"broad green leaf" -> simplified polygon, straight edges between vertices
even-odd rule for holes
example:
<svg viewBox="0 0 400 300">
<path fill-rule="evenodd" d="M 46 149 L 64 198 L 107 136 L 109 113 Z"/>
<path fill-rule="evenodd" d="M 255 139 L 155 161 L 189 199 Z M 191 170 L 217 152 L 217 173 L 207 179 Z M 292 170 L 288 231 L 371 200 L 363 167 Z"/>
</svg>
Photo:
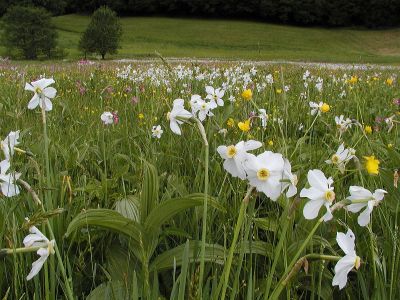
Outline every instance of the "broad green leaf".
<svg viewBox="0 0 400 300">
<path fill-rule="evenodd" d="M 271 218 L 254 218 L 253 220 L 254 222 L 257 227 L 266 231 L 276 232 L 276 231 L 278 227 L 277 221 Z"/>
<path fill-rule="evenodd" d="M 198 206 L 203 205 L 204 201 L 204 194 L 192 194 L 182 198 L 176 198 L 167 200 L 162 202 L 155 208 L 151 212 L 148 216 L 146 221 L 144 225 L 146 229 L 157 230 L 166 222 L 177 214 L 187 209 Z M 221 211 L 225 211 L 224 207 L 218 202 L 214 198 L 208 197 L 208 206 L 215 208 Z"/>
<path fill-rule="evenodd" d="M 139 215 L 140 207 L 139 209 L 140 204 L 139 199 L 132 195 L 124 199 L 118 200 L 115 204 L 115 210 L 125 217 L 131 220 L 133 220 L 137 222 L 140 222 Z"/>
<path fill-rule="evenodd" d="M 73 232 L 83 227 L 94 226 L 100 227 L 117 233 L 123 234 L 131 238 L 138 248 L 141 244 L 140 237 L 142 236 L 144 239 L 142 228 L 138 223 L 123 216 L 119 213 L 113 210 L 105 209 L 91 209 L 81 213 L 74 218 L 69 225 L 66 234 L 67 237 Z"/>
<path fill-rule="evenodd" d="M 166 251 L 156 257 L 153 261 L 150 266 L 150 271 L 158 271 L 173 268 L 174 264 L 177 266 L 182 266 L 182 253 L 186 244 L 183 244 L 172 249 Z M 223 246 L 216 244 L 206 244 L 205 255 L 205 262 L 212 262 L 223 265 L 224 261 L 225 250 Z M 188 258 L 190 263 L 200 262 L 201 241 L 189 241 L 189 253 Z"/>
<path fill-rule="evenodd" d="M 86 299 L 87 300 L 127 300 L 129 299 L 127 290 L 123 282 L 119 281 L 112 281 L 101 284 L 93 290 L 92 291 Z"/>
<path fill-rule="evenodd" d="M 142 190 L 140 200 L 140 212 L 141 224 L 144 224 L 148 216 L 156 206 L 158 202 L 158 195 L 159 183 L 157 171 L 155 167 L 149 163 L 143 160 L 144 175 L 143 182 Z"/>
</svg>

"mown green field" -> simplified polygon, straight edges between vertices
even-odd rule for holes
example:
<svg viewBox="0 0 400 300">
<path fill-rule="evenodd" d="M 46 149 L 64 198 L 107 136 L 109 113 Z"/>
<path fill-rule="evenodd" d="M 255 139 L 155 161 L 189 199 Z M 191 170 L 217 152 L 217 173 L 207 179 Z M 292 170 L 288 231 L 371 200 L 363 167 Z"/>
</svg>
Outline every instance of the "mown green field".
<svg viewBox="0 0 400 300">
<path fill-rule="evenodd" d="M 283 66 L 256 67 L 230 63 L 195 65 L 136 64 L 129 67 L 121 64 L 50 64 L 31 67 L 2 61 L 0 66 L 0 132 L 2 143 L 0 171 L 0 297 L 6 299 L 257 299 L 399 299 L 400 264 L 398 229 L 400 208 L 397 170 L 400 165 L 398 70 L 333 70 Z M 27 108 L 35 91 L 48 96 L 53 108 L 45 113 L 38 107 Z M 41 77 L 54 78 L 53 90 L 37 89 L 25 90 L 25 85 Z M 349 200 L 351 186 L 363 187 L 373 193 L 377 188 L 386 190 L 384 198 L 364 192 L 360 198 Z M 335 281 L 339 271 L 334 267 L 346 258 L 344 286 L 339 289 Z M 27 242 L 28 229 L 35 225 L 48 239 L 34 235 L 38 242 L 32 245 Z M 31 281 L 25 279 L 39 256 L 46 261 Z M 3 141 L 9 132 L 18 130 L 20 135 L 12 156 L 10 141 Z M 322 207 L 312 217 L 308 210 L 313 197 L 320 197 Z M 207 95 L 206 86 L 223 89 L 222 101 Z M 250 147 L 246 156 L 237 143 L 251 140 L 258 141 L 258 147 Z M 372 211 L 370 221 L 365 225 L 359 216 L 368 206 Z M 245 174 L 241 180 L 231 164 L 235 158 Z M 350 230 L 354 242 L 345 242 L 337 236 Z M 292 165 L 290 173 L 282 173 L 283 157 Z M 20 187 L 16 196 L 8 195 L 10 182 Z M 190 104 L 191 96 L 197 94 L 207 101 Z M 364 205 L 361 212 L 351 212 L 350 204 Z M 311 177 L 310 170 L 320 170 L 326 177 Z M 332 209 L 333 218 L 324 222 L 323 215 Z M 338 149 L 342 145 L 350 151 L 344 156 Z M 181 135 L 175 134 L 176 127 L 178 120 Z M 209 111 L 213 100 L 220 104 Z M 318 192 L 303 192 L 313 186 Z M 185 101 L 182 108 L 174 99 Z M 250 152 L 261 159 L 257 164 Z M 287 194 L 288 184 L 295 192 Z M 158 124 L 163 132 L 153 131 Z M 11 163 L 7 171 L 4 161 Z"/>
<path fill-rule="evenodd" d="M 189 19 L 150 17 L 130 17 L 121 19 L 124 33 L 119 54 L 108 58 L 140 58 L 154 56 L 155 51 L 169 57 L 186 57 L 209 58 L 267 60 L 283 60 L 329 62 L 370 63 L 400 63 L 400 29 L 374 30 L 304 28 L 269 24 L 247 21 L 213 20 Z M 60 44 L 68 53 L 67 59 L 76 59 L 82 57 L 77 48 L 80 35 L 85 29 L 90 19 L 86 16 L 74 15 L 65 15 L 53 19 L 59 33 Z"/>
</svg>

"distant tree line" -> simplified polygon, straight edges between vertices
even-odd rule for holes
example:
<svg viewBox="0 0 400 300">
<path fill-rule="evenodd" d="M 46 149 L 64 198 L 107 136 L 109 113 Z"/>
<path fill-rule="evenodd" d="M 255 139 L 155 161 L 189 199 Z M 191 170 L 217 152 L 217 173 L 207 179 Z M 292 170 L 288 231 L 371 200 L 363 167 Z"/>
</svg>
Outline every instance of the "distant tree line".
<svg viewBox="0 0 400 300">
<path fill-rule="evenodd" d="M 316 25 L 329 26 L 347 26 L 388 27 L 400 25 L 400 0 L 118 0 L 117 0 L 0 0 L 0 15 L 4 14 L 8 6 L 15 4 L 42 6 L 56 15 L 67 13 L 91 13 L 101 6 L 105 4 L 120 15 L 152 15 L 189 16 L 229 18 L 256 19 L 271 22 L 312 26 Z"/>
</svg>

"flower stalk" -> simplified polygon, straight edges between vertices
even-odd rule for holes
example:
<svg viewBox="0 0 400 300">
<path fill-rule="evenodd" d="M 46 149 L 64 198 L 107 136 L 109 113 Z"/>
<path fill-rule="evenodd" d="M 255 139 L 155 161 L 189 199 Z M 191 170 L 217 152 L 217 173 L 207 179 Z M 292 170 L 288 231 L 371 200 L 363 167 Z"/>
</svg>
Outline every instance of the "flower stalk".
<svg viewBox="0 0 400 300">
<path fill-rule="evenodd" d="M 202 235 L 201 246 L 200 263 L 199 286 L 199 294 L 201 298 L 202 292 L 202 284 L 204 275 L 205 259 L 205 249 L 206 241 L 207 227 L 208 193 L 208 184 L 209 178 L 208 180 L 209 166 L 209 144 L 207 138 L 205 129 L 203 125 L 199 119 L 194 118 L 197 124 L 204 143 L 205 151 L 204 162 L 205 166 L 204 187 L 204 203 L 203 207 L 202 228 Z"/>
<path fill-rule="evenodd" d="M 244 220 L 246 209 L 248 205 L 252 191 L 254 190 L 254 186 L 249 186 L 245 196 L 242 201 L 239 213 L 234 232 L 234 234 L 230 249 L 229 250 L 228 256 L 221 279 L 220 284 L 223 282 L 223 285 L 220 299 L 225 299 L 229 278 L 233 257 L 235 250 L 239 234 Z"/>
</svg>

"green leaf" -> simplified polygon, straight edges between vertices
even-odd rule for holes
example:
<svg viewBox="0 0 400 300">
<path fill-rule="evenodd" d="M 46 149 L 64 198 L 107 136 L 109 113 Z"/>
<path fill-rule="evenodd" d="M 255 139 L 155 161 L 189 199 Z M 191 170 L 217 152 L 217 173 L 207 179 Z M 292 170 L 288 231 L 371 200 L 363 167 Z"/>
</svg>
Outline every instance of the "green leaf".
<svg viewBox="0 0 400 300">
<path fill-rule="evenodd" d="M 140 211 L 141 225 L 146 221 L 147 217 L 156 206 L 158 202 L 158 197 L 159 183 L 157 171 L 155 167 L 149 163 L 145 161 L 143 161 L 144 172 L 144 176 L 141 196 L 140 199 L 141 203 L 140 204 Z"/>
<path fill-rule="evenodd" d="M 108 299 L 117 300 L 129 300 L 127 290 L 123 282 L 119 281 L 111 281 L 99 285 L 92 291 L 86 299 L 87 300 L 110 300 Z"/>
<path fill-rule="evenodd" d="M 184 250 L 182 256 L 182 265 L 180 277 L 179 290 L 178 299 L 180 300 L 184 300 L 186 287 L 186 282 L 188 269 L 189 263 L 189 241 L 187 241 L 185 245 Z"/>
<path fill-rule="evenodd" d="M 276 232 L 278 225 L 276 220 L 269 218 L 254 218 L 253 220 L 254 222 L 257 227 L 266 231 Z"/>
<path fill-rule="evenodd" d="M 141 248 L 141 244 L 140 237 L 144 236 L 142 228 L 138 223 L 123 216 L 119 213 L 113 210 L 107 209 L 91 209 L 81 213 L 74 218 L 69 225 L 67 229 L 66 236 L 68 237 L 73 232 L 83 227 L 94 226 L 100 227 L 117 233 L 123 234 L 131 238 L 133 243 L 132 246 L 136 246 L 137 248 Z"/>
<path fill-rule="evenodd" d="M 169 220 L 177 214 L 187 209 L 198 206 L 203 205 L 204 201 L 204 194 L 197 193 L 199 194 L 192 194 L 182 198 L 176 198 L 167 200 L 162 202 L 155 208 L 151 212 L 148 216 L 146 221 L 144 225 L 146 229 L 154 230 L 158 230 L 161 226 L 163 224 Z M 208 197 L 208 206 L 219 210 L 224 212 L 225 210 L 223 206 L 217 201 L 214 198 Z"/>
<path fill-rule="evenodd" d="M 132 195 L 131 196 L 127 196 L 127 198 L 119 200 L 115 203 L 115 210 L 125 217 L 131 220 L 138 222 L 140 221 L 139 210 L 140 212 L 140 204 L 139 199 Z"/>
<path fill-rule="evenodd" d="M 186 244 L 186 243 L 164 252 L 156 257 L 153 261 L 150 266 L 150 271 L 158 271 L 173 268 L 175 264 L 175 266 L 182 266 L 182 253 Z M 211 262 L 223 265 L 224 261 L 225 248 L 223 246 L 216 244 L 206 244 L 205 253 L 205 262 Z M 188 258 L 190 263 L 200 262 L 201 241 L 189 241 L 188 248 L 189 246 Z"/>
</svg>

